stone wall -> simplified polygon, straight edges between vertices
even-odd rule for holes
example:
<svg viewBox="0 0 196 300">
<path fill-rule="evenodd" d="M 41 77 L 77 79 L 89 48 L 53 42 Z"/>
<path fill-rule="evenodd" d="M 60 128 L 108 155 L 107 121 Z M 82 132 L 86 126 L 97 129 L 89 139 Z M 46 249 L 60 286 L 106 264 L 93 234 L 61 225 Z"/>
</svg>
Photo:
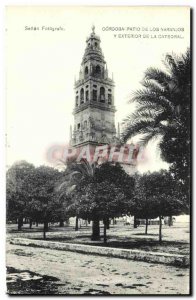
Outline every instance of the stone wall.
<svg viewBox="0 0 196 300">
<path fill-rule="evenodd" d="M 184 255 L 171 254 L 167 253 L 150 252 L 138 250 L 124 249 L 95 246 L 86 245 L 80 244 L 76 244 L 57 242 L 50 241 L 38 240 L 19 238 L 14 238 L 10 240 L 11 244 L 21 245 L 25 246 L 40 247 L 59 250 L 66 251 L 70 251 L 82 253 L 90 255 L 100 255 L 120 258 L 153 263 L 157 263 L 170 265 L 182 267 L 189 267 L 189 257 Z"/>
</svg>

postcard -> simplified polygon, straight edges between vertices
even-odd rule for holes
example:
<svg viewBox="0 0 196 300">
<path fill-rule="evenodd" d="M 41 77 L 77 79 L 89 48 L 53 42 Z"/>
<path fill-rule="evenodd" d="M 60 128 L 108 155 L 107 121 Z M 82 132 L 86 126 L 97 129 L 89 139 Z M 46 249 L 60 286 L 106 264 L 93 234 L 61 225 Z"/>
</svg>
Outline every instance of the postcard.
<svg viewBox="0 0 196 300">
<path fill-rule="evenodd" d="M 191 156 L 191 8 L 181 6 L 47 6 L 6 6 L 6 90 L 7 118 L 6 137 L 7 141 L 6 180 L 6 216 L 7 238 L 6 247 L 7 293 L 11 295 L 141 295 L 171 296 L 171 295 L 191 295 L 190 272 Z"/>
</svg>

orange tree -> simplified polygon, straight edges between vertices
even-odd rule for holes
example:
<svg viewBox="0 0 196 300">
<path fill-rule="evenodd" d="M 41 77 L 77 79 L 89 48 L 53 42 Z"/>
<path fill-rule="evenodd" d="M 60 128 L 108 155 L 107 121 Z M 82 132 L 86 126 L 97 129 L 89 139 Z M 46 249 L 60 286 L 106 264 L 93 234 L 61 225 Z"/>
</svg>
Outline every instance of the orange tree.
<svg viewBox="0 0 196 300">
<path fill-rule="evenodd" d="M 132 201 L 131 205 L 131 209 L 138 218 L 145 218 L 147 222 L 148 218 L 155 218 L 159 217 L 159 242 L 163 241 L 162 240 L 162 217 L 167 216 L 178 215 L 187 212 L 188 206 L 187 207 L 186 197 L 181 189 L 181 185 L 168 171 L 162 170 L 159 172 L 149 173 L 138 176 L 136 180 L 134 201 Z M 147 234 L 147 227 L 146 232 Z"/>
<path fill-rule="evenodd" d="M 74 213 L 83 218 L 88 219 L 95 221 L 99 224 L 99 220 L 103 220 L 104 226 L 104 241 L 106 241 L 106 232 L 107 224 L 109 219 L 120 215 L 129 213 L 130 209 L 130 203 L 133 197 L 134 191 L 134 178 L 129 176 L 123 169 L 119 164 L 114 165 L 112 164 L 106 163 L 101 165 L 96 168 L 93 176 L 91 177 L 81 179 L 76 188 L 74 195 L 74 199 L 73 203 L 70 208 Z M 98 227 L 96 235 L 92 234 L 92 239 L 100 239 L 100 231 Z"/>
<path fill-rule="evenodd" d="M 48 222 L 56 222 L 62 219 L 62 214 L 65 213 L 63 204 L 64 200 L 58 197 L 57 188 L 62 177 L 62 173 L 57 170 L 53 168 L 44 166 L 36 167 L 32 175 L 31 179 L 33 186 L 33 190 L 31 194 L 31 200 L 29 203 L 29 213 L 32 217 L 34 219 L 44 224 L 43 231 L 43 237 L 46 238 L 46 233 L 48 230 Z"/>
<path fill-rule="evenodd" d="M 18 225 L 18 230 L 21 230 L 23 223 L 23 219 L 29 216 L 29 203 L 31 200 L 32 195 L 33 187 L 32 183 L 30 179 L 35 169 L 33 165 L 25 161 L 21 161 L 12 165 L 8 170 L 6 176 L 6 193 L 7 211 L 6 209 L 7 215 L 7 221 L 17 221 Z"/>
</svg>

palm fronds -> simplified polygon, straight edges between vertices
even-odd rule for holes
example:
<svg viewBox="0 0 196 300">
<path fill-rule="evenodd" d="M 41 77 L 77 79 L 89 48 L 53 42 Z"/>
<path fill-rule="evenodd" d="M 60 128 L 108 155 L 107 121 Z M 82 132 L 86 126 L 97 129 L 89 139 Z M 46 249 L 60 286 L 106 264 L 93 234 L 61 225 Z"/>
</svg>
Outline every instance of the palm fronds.
<svg viewBox="0 0 196 300">
<path fill-rule="evenodd" d="M 142 88 L 134 92 L 133 96 L 129 101 L 129 103 L 136 103 L 136 109 L 127 116 L 123 121 L 124 128 L 121 136 L 122 140 L 126 142 L 129 139 L 137 135 L 141 135 L 140 139 L 144 144 L 156 137 L 164 137 L 169 127 L 175 128 L 176 132 L 179 131 L 179 126 L 182 126 L 184 122 L 188 120 L 188 116 L 189 108 L 187 108 L 190 100 L 190 53 L 189 48 L 184 55 L 178 56 L 174 54 L 166 54 L 164 62 L 167 71 L 163 71 L 156 68 L 148 68 L 145 73 L 142 83 Z"/>
</svg>

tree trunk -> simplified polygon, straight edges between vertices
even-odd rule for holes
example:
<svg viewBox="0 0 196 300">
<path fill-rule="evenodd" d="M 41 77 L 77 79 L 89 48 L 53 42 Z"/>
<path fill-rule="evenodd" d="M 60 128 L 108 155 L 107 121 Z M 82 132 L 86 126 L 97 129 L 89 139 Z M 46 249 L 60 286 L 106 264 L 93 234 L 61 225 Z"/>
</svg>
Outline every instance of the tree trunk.
<svg viewBox="0 0 196 300">
<path fill-rule="evenodd" d="M 48 223 L 46 220 L 44 223 L 43 232 L 43 236 L 45 240 L 46 238 L 46 233 L 48 230 Z"/>
<path fill-rule="evenodd" d="M 29 227 L 31 230 L 32 226 L 32 219 L 30 219 L 29 222 Z"/>
<path fill-rule="evenodd" d="M 18 230 L 20 231 L 22 229 L 23 223 L 23 219 L 24 218 L 20 217 L 18 219 Z"/>
<path fill-rule="evenodd" d="M 170 216 L 168 218 L 168 224 L 169 226 L 173 226 L 173 218 L 174 217 Z"/>
<path fill-rule="evenodd" d="M 107 239 L 106 232 L 108 223 L 108 219 L 107 218 L 104 222 L 104 243 L 107 243 Z"/>
<path fill-rule="evenodd" d="M 137 228 L 137 219 L 135 215 L 134 218 L 134 228 Z"/>
<path fill-rule="evenodd" d="M 78 231 L 78 220 L 79 220 L 78 216 L 76 216 L 75 229 L 75 231 Z"/>
<path fill-rule="evenodd" d="M 113 218 L 113 225 L 115 225 L 115 218 Z"/>
<path fill-rule="evenodd" d="M 108 217 L 106 220 L 106 229 L 110 229 L 110 221 Z"/>
<path fill-rule="evenodd" d="M 60 219 L 59 226 L 60 227 L 64 227 L 64 222 L 61 220 Z"/>
<path fill-rule="evenodd" d="M 145 233 L 147 236 L 148 226 L 148 218 L 146 218 L 146 224 L 145 229 Z"/>
<path fill-rule="evenodd" d="M 160 215 L 159 217 L 159 243 L 163 242 L 162 241 L 162 219 Z"/>
<path fill-rule="evenodd" d="M 38 227 L 38 222 L 36 222 L 36 227 Z"/>
<path fill-rule="evenodd" d="M 95 219 L 93 222 L 92 229 L 92 235 L 91 240 L 100 240 L 100 232 L 99 219 Z"/>
<path fill-rule="evenodd" d="M 70 218 L 66 218 L 65 223 L 67 225 L 69 225 L 70 224 L 69 219 Z"/>
</svg>

